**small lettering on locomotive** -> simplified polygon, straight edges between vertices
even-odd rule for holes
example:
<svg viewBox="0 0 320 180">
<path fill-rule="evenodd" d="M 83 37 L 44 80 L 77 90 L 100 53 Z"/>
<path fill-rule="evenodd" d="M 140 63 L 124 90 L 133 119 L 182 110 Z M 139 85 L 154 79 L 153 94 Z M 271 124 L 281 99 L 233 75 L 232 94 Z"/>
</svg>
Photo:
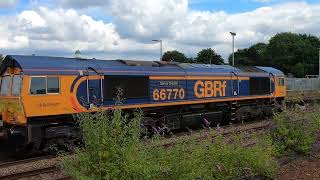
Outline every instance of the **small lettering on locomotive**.
<svg viewBox="0 0 320 180">
<path fill-rule="evenodd" d="M 177 81 L 161 81 L 159 82 L 160 86 L 179 86 L 179 82 Z"/>
</svg>

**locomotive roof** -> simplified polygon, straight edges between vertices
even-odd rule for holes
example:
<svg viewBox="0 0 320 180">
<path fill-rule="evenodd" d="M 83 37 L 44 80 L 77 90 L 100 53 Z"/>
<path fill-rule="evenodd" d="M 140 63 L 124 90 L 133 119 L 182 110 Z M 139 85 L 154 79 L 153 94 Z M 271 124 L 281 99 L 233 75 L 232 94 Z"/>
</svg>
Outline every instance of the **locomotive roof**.
<svg viewBox="0 0 320 180">
<path fill-rule="evenodd" d="M 226 65 L 193 64 L 185 63 L 150 61 L 139 61 L 117 60 L 107 60 L 89 59 L 71 58 L 57 57 L 39 56 L 11 55 L 7 55 L 0 68 L 0 74 L 8 67 L 17 67 L 21 68 L 24 74 L 33 75 L 55 74 L 78 75 L 82 73 L 93 73 L 113 75 L 168 75 L 173 76 L 198 75 L 230 75 L 230 71 L 240 75 L 245 75 L 250 74 L 250 76 L 261 75 L 269 76 L 269 73 L 279 76 L 283 76 L 283 72 L 271 67 L 262 67 L 258 66 L 254 67 L 243 67 L 237 68 L 232 66 Z"/>
</svg>

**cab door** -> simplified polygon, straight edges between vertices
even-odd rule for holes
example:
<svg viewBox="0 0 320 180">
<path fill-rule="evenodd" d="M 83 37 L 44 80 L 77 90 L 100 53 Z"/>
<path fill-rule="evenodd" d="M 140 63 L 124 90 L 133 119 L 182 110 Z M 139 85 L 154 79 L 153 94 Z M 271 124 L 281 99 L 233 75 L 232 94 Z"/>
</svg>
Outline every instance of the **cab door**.
<svg viewBox="0 0 320 180">
<path fill-rule="evenodd" d="M 100 74 L 95 70 L 92 68 L 88 68 L 88 75 L 86 80 L 87 86 L 87 101 L 89 105 L 90 109 L 91 108 L 103 105 L 103 82 L 104 76 Z"/>
<path fill-rule="evenodd" d="M 276 81 L 275 76 L 271 73 L 269 73 L 270 83 L 270 92 L 269 90 L 270 94 L 270 95 L 274 95 L 276 91 L 276 87 L 275 84 L 276 86 Z"/>
<path fill-rule="evenodd" d="M 239 93 L 240 89 L 239 83 L 239 78 L 237 74 L 235 72 L 231 72 L 230 74 L 231 78 L 231 96 L 238 96 L 240 92 Z"/>
</svg>

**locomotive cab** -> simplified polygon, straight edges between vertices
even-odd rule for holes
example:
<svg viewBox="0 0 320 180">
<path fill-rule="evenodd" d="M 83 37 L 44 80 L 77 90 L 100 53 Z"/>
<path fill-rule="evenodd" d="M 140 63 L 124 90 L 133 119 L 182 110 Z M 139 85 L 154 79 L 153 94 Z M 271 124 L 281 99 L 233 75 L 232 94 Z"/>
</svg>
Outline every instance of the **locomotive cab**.
<svg viewBox="0 0 320 180">
<path fill-rule="evenodd" d="M 276 81 L 275 85 L 276 83 L 275 93 L 275 97 L 284 99 L 284 98 L 286 95 L 286 91 L 285 78 L 280 76 L 281 77 L 276 77 Z"/>
<path fill-rule="evenodd" d="M 21 99 L 21 91 L 23 76 L 21 69 L 11 64 L 12 66 L 5 60 L 1 66 L 0 87 L 0 115 L 1 113 L 0 127 L 2 131 L 1 135 L 4 136 L 8 133 L 2 129 L 7 125 L 22 125 L 26 123 L 26 119 L 24 115 L 23 110 Z"/>
</svg>

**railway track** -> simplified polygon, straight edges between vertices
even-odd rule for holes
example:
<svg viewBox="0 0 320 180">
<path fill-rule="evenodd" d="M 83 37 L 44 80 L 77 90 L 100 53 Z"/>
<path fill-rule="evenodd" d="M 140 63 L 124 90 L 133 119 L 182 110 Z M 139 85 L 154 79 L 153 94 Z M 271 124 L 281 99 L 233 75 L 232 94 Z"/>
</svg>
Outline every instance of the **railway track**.
<svg viewBox="0 0 320 180">
<path fill-rule="evenodd" d="M 155 146 L 164 146 L 169 147 L 179 142 L 186 141 L 194 140 L 199 141 L 209 138 L 214 138 L 220 136 L 225 136 L 247 132 L 255 132 L 264 131 L 269 128 L 271 128 L 273 124 L 271 120 L 265 120 L 261 121 L 258 121 L 248 122 L 240 124 L 228 125 L 220 127 L 217 127 L 199 130 L 177 134 L 175 135 L 171 138 L 163 139 L 160 144 L 156 144 Z M 151 141 L 147 140 L 144 142 L 148 143 Z"/>
<path fill-rule="evenodd" d="M 21 160 L 14 161 L 10 161 L 2 163 L 0 163 L 0 169 L 6 167 L 12 166 L 20 164 L 23 164 L 36 161 L 45 160 L 53 159 L 57 157 L 58 156 L 53 155 L 49 155 L 47 156 L 43 156 L 32 158 L 25 159 Z"/>
<path fill-rule="evenodd" d="M 59 171 L 55 166 L 51 166 L 51 167 L 42 168 L 26 171 L 16 173 L 3 176 L 0 177 L 0 179 L 8 180 L 12 180 L 26 178 L 34 176 L 37 176 L 41 174 L 50 173 L 54 172 Z"/>
<path fill-rule="evenodd" d="M 27 179 L 33 177 L 41 177 L 41 179 L 45 179 L 60 180 L 71 179 L 71 178 L 63 175 L 60 170 L 56 165 L 57 161 L 57 156 L 51 155 L 47 156 L 45 156 L 27 159 L 9 162 L 1 163 L 0 166 L 0 179 L 6 180 Z M 53 176 L 52 174 L 58 174 L 58 177 L 57 175 Z"/>
</svg>

